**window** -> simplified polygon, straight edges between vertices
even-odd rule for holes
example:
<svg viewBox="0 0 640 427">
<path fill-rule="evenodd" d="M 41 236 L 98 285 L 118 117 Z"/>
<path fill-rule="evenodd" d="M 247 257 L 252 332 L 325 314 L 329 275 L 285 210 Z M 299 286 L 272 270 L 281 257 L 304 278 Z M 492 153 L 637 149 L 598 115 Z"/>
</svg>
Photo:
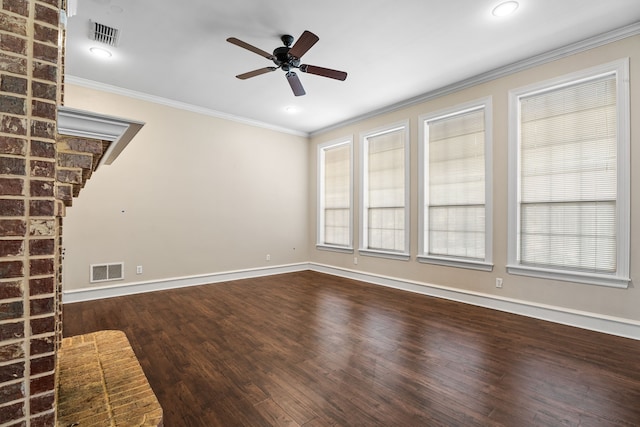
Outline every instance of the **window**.
<svg viewBox="0 0 640 427">
<path fill-rule="evenodd" d="M 317 242 L 319 247 L 332 248 L 336 250 L 345 249 L 351 251 L 352 245 L 352 139 L 347 139 L 319 145 L 318 150 L 318 232 Z"/>
<path fill-rule="evenodd" d="M 513 273 L 610 286 L 627 287 L 629 280 L 629 200 L 630 196 L 629 157 L 629 97 L 628 60 L 623 60 L 553 81 L 514 91 L 510 95 L 511 124 L 510 147 L 509 258 L 508 272 Z"/>
<path fill-rule="evenodd" d="M 491 162 L 491 99 L 485 99 L 432 114 L 421 116 L 420 143 L 420 224 L 419 261 L 434 263 L 491 271 L 492 267 Z"/>
<path fill-rule="evenodd" d="M 409 143 L 408 122 L 371 132 L 362 135 L 362 142 L 361 241 L 360 252 L 366 255 L 378 255 L 408 260 L 409 247 L 408 228 L 409 223 L 408 194 L 409 185 L 408 168 Z"/>
</svg>

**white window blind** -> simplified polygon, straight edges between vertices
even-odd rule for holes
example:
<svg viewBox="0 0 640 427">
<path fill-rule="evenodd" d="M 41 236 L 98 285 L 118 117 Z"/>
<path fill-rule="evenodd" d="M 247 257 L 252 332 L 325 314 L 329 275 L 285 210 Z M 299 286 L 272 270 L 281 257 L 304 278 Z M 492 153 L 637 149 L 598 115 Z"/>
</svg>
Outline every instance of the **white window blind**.
<svg viewBox="0 0 640 427">
<path fill-rule="evenodd" d="M 351 191 L 351 146 L 348 142 L 323 148 L 321 152 L 321 164 L 323 180 L 321 186 L 321 213 L 321 229 L 319 243 L 329 245 L 351 247 L 351 202 L 352 198 Z"/>
<path fill-rule="evenodd" d="M 605 76 L 527 96 L 520 97 L 520 142 L 519 261 L 524 265 L 569 269 L 597 273 L 615 273 L 617 268 L 616 206 L 617 202 L 617 151 L 618 143 L 616 74 Z"/>
<path fill-rule="evenodd" d="M 363 216 L 365 238 L 364 249 L 397 252 L 407 252 L 405 227 L 406 215 L 406 190 L 405 181 L 406 131 L 404 127 L 365 138 L 366 149 L 365 170 L 365 211 Z"/>
<path fill-rule="evenodd" d="M 426 163 L 427 177 L 424 228 L 426 235 L 424 240 L 426 244 L 422 251 L 426 255 L 467 258 L 485 261 L 485 255 L 485 109 L 481 108 L 426 121 L 425 143 L 428 147 Z"/>
</svg>

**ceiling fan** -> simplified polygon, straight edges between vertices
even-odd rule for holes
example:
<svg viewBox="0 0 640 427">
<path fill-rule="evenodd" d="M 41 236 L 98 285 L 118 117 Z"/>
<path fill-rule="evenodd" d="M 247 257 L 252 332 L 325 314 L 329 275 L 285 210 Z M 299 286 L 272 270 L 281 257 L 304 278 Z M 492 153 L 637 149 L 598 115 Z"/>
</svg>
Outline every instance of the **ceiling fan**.
<svg viewBox="0 0 640 427">
<path fill-rule="evenodd" d="M 298 69 L 303 72 L 339 80 L 344 81 L 347 76 L 346 72 L 326 68 L 312 65 L 301 64 L 300 59 L 320 38 L 309 31 L 304 31 L 295 44 L 292 45 L 294 38 L 290 35 L 284 35 L 280 38 L 285 45 L 275 49 L 272 54 L 249 44 L 234 37 L 227 38 L 227 41 L 264 57 L 274 62 L 275 66 L 266 67 L 237 75 L 236 77 L 243 80 L 280 69 L 286 72 L 286 77 L 295 96 L 302 96 L 306 93 L 297 75 L 293 69 Z"/>
</svg>

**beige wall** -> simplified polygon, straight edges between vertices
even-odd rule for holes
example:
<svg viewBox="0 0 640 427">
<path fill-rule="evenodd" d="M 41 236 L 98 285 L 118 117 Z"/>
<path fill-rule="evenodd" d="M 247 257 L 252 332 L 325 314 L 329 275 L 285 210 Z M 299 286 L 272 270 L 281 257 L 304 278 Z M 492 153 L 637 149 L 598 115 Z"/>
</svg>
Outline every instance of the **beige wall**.
<svg viewBox="0 0 640 427">
<path fill-rule="evenodd" d="M 66 250 L 64 270 L 64 287 L 65 291 L 96 286 L 109 286 L 303 262 L 308 260 L 308 170 L 308 144 L 306 138 L 194 113 L 162 105 L 73 85 L 65 85 L 65 106 L 146 122 L 143 128 L 112 165 L 100 167 L 68 210 L 64 223 L 64 246 Z M 90 263 L 125 262 L 125 281 L 89 283 Z M 137 265 L 143 266 L 143 275 L 136 275 Z M 271 260 L 267 263 L 265 254 L 270 254 Z"/>
<path fill-rule="evenodd" d="M 631 147 L 632 195 L 631 277 L 636 279 L 640 257 L 640 221 L 633 215 L 640 210 L 639 175 L 633 172 L 640 167 L 640 133 L 636 119 L 640 106 L 640 79 L 640 36 L 636 36 L 419 104 L 364 120 L 312 137 L 309 145 L 306 138 L 254 127 L 73 85 L 66 85 L 66 106 L 147 122 L 145 126 L 113 165 L 100 167 L 65 218 L 65 290 L 89 288 L 89 264 L 125 261 L 125 281 L 101 283 L 97 286 L 124 284 L 279 265 L 307 261 L 374 274 L 559 307 L 640 321 L 640 292 L 633 281 L 627 290 L 510 275 L 506 273 L 507 245 L 507 109 L 508 90 L 630 56 L 631 81 L 632 137 Z M 417 263 L 417 256 L 418 203 L 417 117 L 421 115 L 488 96 L 492 96 L 494 125 L 494 199 L 493 272 L 485 272 Z M 358 211 L 359 133 L 406 119 L 411 123 L 411 261 L 401 261 L 316 250 L 316 145 L 346 136 L 354 137 L 355 144 L 354 245 L 358 246 Z M 495 277 L 504 277 L 504 289 L 495 289 Z M 136 265 L 143 265 L 144 274 L 135 275 Z M 266 253 L 271 254 L 271 262 L 264 261 Z M 353 264 L 353 256 L 358 256 L 358 265 Z"/>
<path fill-rule="evenodd" d="M 359 271 L 488 294 L 554 306 L 635 320 L 640 320 L 640 291 L 636 284 L 640 262 L 640 194 L 640 174 L 636 173 L 640 168 L 640 125 L 637 114 L 640 109 L 640 36 L 635 36 L 483 84 L 432 100 L 345 126 L 313 137 L 309 155 L 309 198 L 310 202 L 309 221 L 310 261 Z M 631 272 L 632 283 L 627 290 L 532 278 L 507 274 L 505 268 L 507 257 L 507 128 L 509 90 L 616 60 L 630 56 L 632 137 L 631 146 L 632 201 Z M 450 267 L 422 264 L 414 260 L 417 254 L 418 206 L 418 133 L 417 126 L 418 116 L 488 96 L 493 99 L 493 151 L 493 192 L 494 198 L 493 213 L 493 252 L 494 268 L 491 273 Z M 316 249 L 316 161 L 318 144 L 351 135 L 354 140 L 355 179 L 354 246 L 358 248 L 358 186 L 360 133 L 409 118 L 411 126 L 411 261 L 401 261 L 361 256 L 357 254 L 344 254 Z M 495 277 L 504 277 L 504 288 L 495 289 Z M 353 263 L 353 256 L 358 256 L 358 266 Z"/>
</svg>

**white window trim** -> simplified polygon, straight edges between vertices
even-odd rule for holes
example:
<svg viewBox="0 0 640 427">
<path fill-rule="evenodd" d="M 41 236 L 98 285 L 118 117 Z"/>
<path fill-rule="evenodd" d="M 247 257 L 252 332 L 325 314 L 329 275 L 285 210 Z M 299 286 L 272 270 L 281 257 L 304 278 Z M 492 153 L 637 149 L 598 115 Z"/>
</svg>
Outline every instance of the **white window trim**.
<svg viewBox="0 0 640 427">
<path fill-rule="evenodd" d="M 509 91 L 509 131 L 508 192 L 508 255 L 507 272 L 512 274 L 620 288 L 627 288 L 629 284 L 630 242 L 630 105 L 629 58 L 624 58 L 619 60 Z M 618 146 L 617 157 L 618 178 L 617 185 L 617 222 L 616 227 L 617 249 L 617 272 L 612 274 L 598 274 L 567 270 L 525 266 L 520 264 L 518 257 L 519 219 L 519 187 L 520 173 L 519 154 L 520 114 L 519 101 L 521 97 L 551 90 L 612 74 L 617 75 Z"/>
<path fill-rule="evenodd" d="M 419 177 L 419 198 L 418 251 L 417 261 L 424 263 L 435 264 L 486 271 L 492 271 L 493 267 L 492 257 L 493 253 L 493 169 L 492 165 L 493 153 L 493 137 L 492 96 L 457 105 L 453 107 L 422 115 L 418 118 L 419 128 L 419 165 L 418 169 Z M 481 109 L 484 109 L 485 113 L 485 259 L 481 261 L 458 257 L 436 256 L 430 255 L 424 251 L 425 245 L 425 225 L 428 214 L 424 207 L 428 190 L 428 176 L 425 167 L 428 157 L 428 152 L 425 139 L 427 122 Z"/>
<path fill-rule="evenodd" d="M 354 172 L 353 139 L 352 135 L 319 144 L 317 148 L 317 209 L 316 228 L 317 232 L 316 237 L 316 248 L 318 249 L 346 253 L 353 253 L 353 218 Z M 350 153 L 350 190 L 349 225 L 349 242 L 348 246 L 344 246 L 332 245 L 324 243 L 324 217 L 323 213 L 324 207 L 323 193 L 324 175 L 324 154 L 326 149 L 334 148 L 342 145 L 348 145 Z"/>
<path fill-rule="evenodd" d="M 353 247 L 348 247 L 332 245 L 317 243 L 316 245 L 316 249 L 321 250 L 333 252 L 346 253 L 350 254 L 354 253 L 354 251 Z"/>
<path fill-rule="evenodd" d="M 409 120 L 398 122 L 377 128 L 371 130 L 360 134 L 360 181 L 359 212 L 360 226 L 359 230 L 360 234 L 360 243 L 358 252 L 362 255 L 386 258 L 400 260 L 410 260 L 410 254 L 410 200 L 410 124 Z M 367 187 L 367 173 L 368 145 L 366 140 L 368 138 L 395 131 L 403 128 L 405 132 L 404 151 L 405 149 L 405 219 L 405 247 L 403 251 L 388 251 L 371 249 L 367 247 L 368 243 L 367 240 L 368 220 L 364 210 L 367 205 L 367 195 L 365 190 Z"/>
</svg>

